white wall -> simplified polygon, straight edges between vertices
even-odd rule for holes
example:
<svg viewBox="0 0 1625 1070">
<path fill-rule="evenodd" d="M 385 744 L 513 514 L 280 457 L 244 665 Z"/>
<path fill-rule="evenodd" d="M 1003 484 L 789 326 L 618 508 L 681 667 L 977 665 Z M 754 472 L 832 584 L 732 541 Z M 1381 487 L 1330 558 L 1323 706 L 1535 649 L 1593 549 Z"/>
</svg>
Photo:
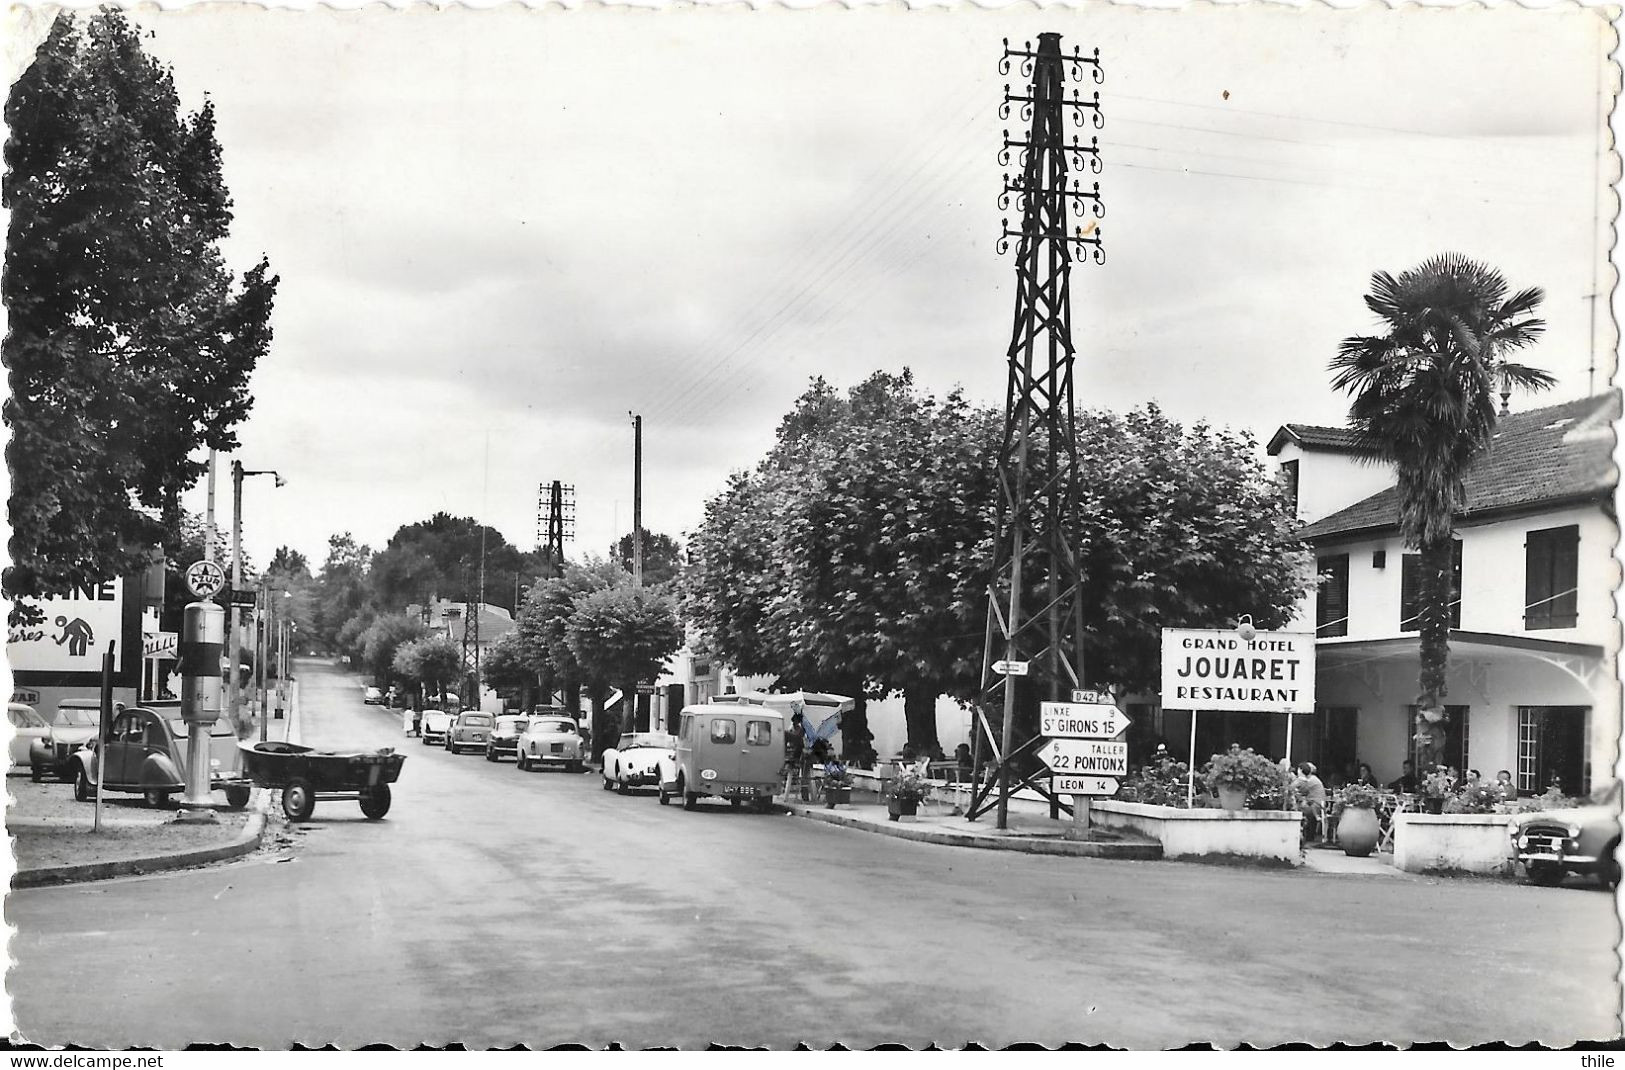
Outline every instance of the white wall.
<svg viewBox="0 0 1625 1070">
<path fill-rule="evenodd" d="M 1362 463 L 1345 453 L 1315 449 L 1306 450 L 1293 441 L 1287 440 L 1275 456 L 1277 462 L 1297 460 L 1299 464 L 1297 519 L 1306 524 L 1332 514 L 1380 491 L 1396 481 L 1392 470 L 1388 465 Z"/>
<path fill-rule="evenodd" d="M 1618 530 L 1597 507 L 1579 507 L 1481 524 L 1459 523 L 1456 531 L 1462 542 L 1462 583 L 1461 630 L 1605 645 L 1615 631 L 1612 592 L 1619 583 L 1619 569 L 1612 553 Z M 1316 558 L 1349 553 L 1349 627 L 1346 639 L 1374 639 L 1416 633 L 1399 631 L 1404 545 L 1397 535 L 1325 545 L 1316 549 Z M 1578 620 L 1574 628 L 1525 631 L 1523 617 L 1526 566 L 1525 541 L 1529 531 L 1572 525 L 1579 525 Z M 1316 592 L 1306 599 L 1300 617 L 1312 628 Z M 1385 568 L 1373 568 L 1373 551 L 1386 551 Z"/>
</svg>

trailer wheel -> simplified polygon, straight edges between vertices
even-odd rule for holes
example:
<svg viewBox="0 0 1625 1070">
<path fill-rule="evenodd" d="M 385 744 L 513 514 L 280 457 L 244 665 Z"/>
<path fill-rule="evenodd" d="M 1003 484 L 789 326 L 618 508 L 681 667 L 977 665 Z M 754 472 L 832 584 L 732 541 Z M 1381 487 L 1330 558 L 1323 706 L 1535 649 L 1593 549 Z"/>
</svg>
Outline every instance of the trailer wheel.
<svg viewBox="0 0 1625 1070">
<path fill-rule="evenodd" d="M 249 801 L 251 792 L 249 786 L 233 785 L 226 787 L 225 792 L 228 806 L 233 809 L 241 809 L 246 806 Z"/>
<path fill-rule="evenodd" d="M 285 814 L 289 820 L 297 822 L 307 820 L 313 812 L 315 803 L 313 788 L 307 780 L 297 777 L 292 779 L 283 790 L 282 803 Z"/>
<path fill-rule="evenodd" d="M 360 806 L 363 813 L 368 819 L 375 820 L 383 818 L 390 808 L 392 797 L 390 788 L 388 784 L 380 784 L 363 792 L 360 801 Z"/>
</svg>

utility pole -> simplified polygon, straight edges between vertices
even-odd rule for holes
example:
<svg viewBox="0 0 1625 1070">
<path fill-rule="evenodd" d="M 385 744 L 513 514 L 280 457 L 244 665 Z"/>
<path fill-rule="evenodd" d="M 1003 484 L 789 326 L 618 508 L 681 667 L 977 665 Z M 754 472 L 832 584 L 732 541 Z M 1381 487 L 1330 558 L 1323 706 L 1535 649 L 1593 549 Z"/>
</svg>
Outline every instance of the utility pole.
<svg viewBox="0 0 1625 1070">
<path fill-rule="evenodd" d="M 633 415 L 634 439 L 634 484 L 633 507 L 632 558 L 634 588 L 642 588 L 643 555 L 641 510 L 642 460 L 642 415 Z"/>
<path fill-rule="evenodd" d="M 235 730 L 239 724 L 240 627 L 238 606 L 235 601 L 235 592 L 241 588 L 241 530 L 243 466 L 239 460 L 232 461 L 233 503 L 231 579 L 232 599 L 230 603 L 227 635 L 225 643 L 228 669 L 227 694 L 228 717 Z"/>
<path fill-rule="evenodd" d="M 215 549 L 216 531 L 215 510 L 217 451 L 211 448 L 209 454 L 207 473 L 207 490 L 203 560 L 213 563 L 215 559 Z"/>
<path fill-rule="evenodd" d="M 1104 262 L 1098 219 L 1104 212 L 1097 182 L 1088 190 L 1067 175 L 1070 161 L 1100 171 L 1098 139 L 1067 138 L 1066 124 L 1103 126 L 1098 90 L 1086 99 L 1066 82 L 1103 79 L 1099 55 L 1063 54 L 1058 33 L 1039 34 L 1037 49 L 1005 47 L 999 70 L 1008 76 L 1014 58 L 1032 86 L 1025 97 L 1006 88 L 999 116 L 1008 120 L 1014 110 L 1032 126 L 1025 142 L 1004 131 L 1000 162 L 1020 169 L 1016 180 L 1006 174 L 999 204 L 1022 212 L 1019 230 L 1001 221 L 1000 253 L 1016 240 L 1016 298 L 1013 330 L 1006 356 L 1008 368 L 1004 433 L 997 461 L 996 539 L 988 595 L 981 698 L 976 715 L 997 766 L 997 826 L 1007 828 L 1008 798 L 1023 785 L 1050 799 L 1052 817 L 1061 805 L 1042 773 L 1017 774 L 1015 764 L 1042 740 L 1035 734 L 1017 745 L 1014 732 L 1017 716 L 1031 717 L 1039 694 L 1058 701 L 1083 684 L 1081 572 L 1071 541 L 1077 525 L 1078 487 L 1069 279 L 1074 253 Z M 977 784 L 966 816 L 973 821 L 990 808 L 994 785 Z M 1068 220 L 1073 203 L 1082 219 L 1089 207 L 1094 217 L 1075 227 Z M 1003 716 L 997 738 L 987 716 L 995 709 Z"/>
</svg>

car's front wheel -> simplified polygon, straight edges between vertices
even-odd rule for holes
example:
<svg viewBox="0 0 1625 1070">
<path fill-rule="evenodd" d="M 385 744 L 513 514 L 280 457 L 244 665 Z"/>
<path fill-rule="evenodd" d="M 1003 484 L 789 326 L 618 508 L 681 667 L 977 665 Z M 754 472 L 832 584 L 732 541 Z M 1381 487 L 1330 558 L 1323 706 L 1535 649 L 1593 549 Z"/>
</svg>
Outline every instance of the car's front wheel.
<svg viewBox="0 0 1625 1070">
<path fill-rule="evenodd" d="M 488 762 L 494 762 L 498 761 L 498 758 L 494 748 L 487 746 L 485 753 L 485 757 Z"/>
<path fill-rule="evenodd" d="M 664 782 L 661 782 L 658 789 L 658 798 L 660 805 L 665 806 L 670 804 L 671 795 Z"/>
<path fill-rule="evenodd" d="M 92 800 L 93 790 L 85 771 L 82 766 L 78 771 L 74 781 L 74 798 L 80 802 L 87 802 Z"/>
<path fill-rule="evenodd" d="M 606 775 L 602 777 L 602 782 L 601 787 L 605 792 L 612 790 L 615 786 L 609 777 Z"/>
<path fill-rule="evenodd" d="M 528 759 L 523 749 L 516 751 L 516 767 L 520 772 L 528 771 L 529 767 Z"/>
<path fill-rule="evenodd" d="M 1615 842 L 1605 847 L 1597 875 L 1599 882 L 1605 889 L 1612 890 L 1619 885 L 1621 877 L 1621 868 L 1616 853 L 1619 848 L 1619 843 Z"/>
</svg>

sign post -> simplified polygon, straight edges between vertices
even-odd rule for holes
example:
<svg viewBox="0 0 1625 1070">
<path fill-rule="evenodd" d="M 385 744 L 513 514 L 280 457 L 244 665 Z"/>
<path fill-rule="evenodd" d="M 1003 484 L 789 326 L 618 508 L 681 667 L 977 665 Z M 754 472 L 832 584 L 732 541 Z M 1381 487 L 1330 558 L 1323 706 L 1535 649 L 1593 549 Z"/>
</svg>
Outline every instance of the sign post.
<svg viewBox="0 0 1625 1070">
<path fill-rule="evenodd" d="M 1046 702 L 1040 703 L 1040 734 L 1049 739 L 1035 754 L 1052 770 L 1052 792 L 1073 796 L 1073 824 L 1065 833 L 1067 839 L 1088 840 L 1092 796 L 1113 796 L 1120 786 L 1117 777 L 1128 775 L 1127 743 L 1114 740 L 1129 726 L 1129 720 L 1104 691 L 1074 690 L 1072 703 Z"/>
</svg>

